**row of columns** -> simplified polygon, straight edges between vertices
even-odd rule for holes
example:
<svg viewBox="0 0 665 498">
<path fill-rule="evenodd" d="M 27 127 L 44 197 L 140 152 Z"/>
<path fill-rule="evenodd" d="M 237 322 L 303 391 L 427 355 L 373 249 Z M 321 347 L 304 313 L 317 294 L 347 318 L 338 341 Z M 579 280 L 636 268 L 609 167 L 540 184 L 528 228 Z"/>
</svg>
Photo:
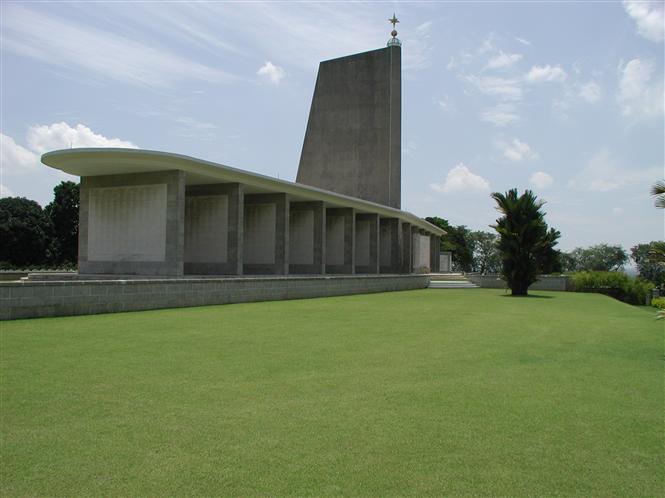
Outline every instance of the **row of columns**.
<svg viewBox="0 0 665 498">
<path fill-rule="evenodd" d="M 294 201 L 286 193 L 249 193 L 240 183 L 185 185 L 185 174 L 178 171 L 82 178 L 81 186 L 79 273 L 143 274 L 148 275 L 339 274 L 390 274 L 438 271 L 439 237 L 397 218 L 380 217 L 377 213 L 357 212 L 352 208 L 330 207 L 321 201 Z"/>
<path fill-rule="evenodd" d="M 188 274 L 220 273 L 243 274 L 352 274 L 407 273 L 437 270 L 439 237 L 395 218 L 383 218 L 375 213 L 359 213 L 351 208 L 327 207 L 323 201 L 291 202 L 287 194 L 243 194 L 242 184 L 226 184 L 218 186 L 187 187 L 187 198 L 208 194 L 211 187 L 217 187 L 229 197 L 226 228 L 229 234 L 226 252 L 226 261 L 201 263 L 185 259 L 184 272 Z M 419 236 L 427 241 L 428 262 L 423 265 L 414 252 L 414 237 Z M 185 226 L 186 235 L 192 230 L 193 226 Z M 185 255 L 193 253 L 185 244 Z M 206 241 L 194 242 L 190 236 L 185 238 L 192 244 Z"/>
</svg>

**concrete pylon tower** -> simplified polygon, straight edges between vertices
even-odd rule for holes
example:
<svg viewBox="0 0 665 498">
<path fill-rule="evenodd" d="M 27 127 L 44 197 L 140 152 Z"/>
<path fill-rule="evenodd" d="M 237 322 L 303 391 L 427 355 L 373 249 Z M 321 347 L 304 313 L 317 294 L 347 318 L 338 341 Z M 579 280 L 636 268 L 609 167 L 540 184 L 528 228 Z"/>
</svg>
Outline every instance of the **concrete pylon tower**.
<svg viewBox="0 0 665 498">
<path fill-rule="evenodd" d="M 401 208 L 401 46 L 394 26 L 398 21 L 394 15 L 392 37 L 385 48 L 326 61 L 320 64 L 297 176 L 297 182 L 397 208 Z"/>
</svg>

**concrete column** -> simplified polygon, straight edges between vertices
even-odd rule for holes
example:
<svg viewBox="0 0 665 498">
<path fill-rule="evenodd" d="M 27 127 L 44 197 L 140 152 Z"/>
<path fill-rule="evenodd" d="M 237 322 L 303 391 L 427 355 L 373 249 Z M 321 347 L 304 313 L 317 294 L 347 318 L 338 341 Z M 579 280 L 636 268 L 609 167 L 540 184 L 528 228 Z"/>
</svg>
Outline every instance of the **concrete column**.
<svg viewBox="0 0 665 498">
<path fill-rule="evenodd" d="M 335 274 L 353 274 L 355 271 L 355 213 L 353 208 L 327 208 L 326 213 L 326 273 Z"/>
<path fill-rule="evenodd" d="M 409 272 L 414 273 L 418 271 L 418 248 L 420 247 L 418 243 L 419 241 L 418 237 L 420 234 L 420 228 L 411 225 L 411 266 Z"/>
<path fill-rule="evenodd" d="M 287 194 L 245 194 L 244 199 L 243 238 L 243 274 L 288 274 L 289 268 L 289 200 Z"/>
<path fill-rule="evenodd" d="M 379 243 L 379 214 L 362 213 L 356 215 L 355 248 L 355 269 L 356 273 L 368 273 L 372 274 L 379 273 L 379 252 L 380 248 Z"/>
<path fill-rule="evenodd" d="M 184 270 L 186 274 L 223 274 L 242 275 L 243 213 L 244 215 L 243 186 L 237 183 L 226 184 L 216 184 L 188 186 L 186 190 L 185 225 L 185 257 Z"/>
<path fill-rule="evenodd" d="M 325 274 L 326 228 L 326 210 L 323 202 L 313 201 L 315 202 L 290 202 L 289 243 L 289 273 L 294 274 Z"/>
<path fill-rule="evenodd" d="M 380 218 L 380 273 L 396 274 L 401 272 L 401 239 L 399 218 Z"/>
<path fill-rule="evenodd" d="M 439 245 L 438 243 L 439 239 L 438 235 L 430 234 L 429 239 L 429 271 L 432 273 L 438 273 L 439 259 Z"/>
<path fill-rule="evenodd" d="M 185 173 L 180 171 L 162 171 L 158 172 L 81 177 L 79 224 L 79 274 L 114 274 L 176 276 L 183 274 L 184 254 Z"/>
<path fill-rule="evenodd" d="M 402 251 L 401 272 L 407 274 L 412 272 L 412 257 L 413 246 L 412 227 L 410 223 L 403 222 L 401 225 Z"/>
<path fill-rule="evenodd" d="M 433 273 L 438 273 L 440 270 L 439 265 L 440 241 L 440 237 L 434 234 L 430 234 L 430 271 Z"/>
</svg>

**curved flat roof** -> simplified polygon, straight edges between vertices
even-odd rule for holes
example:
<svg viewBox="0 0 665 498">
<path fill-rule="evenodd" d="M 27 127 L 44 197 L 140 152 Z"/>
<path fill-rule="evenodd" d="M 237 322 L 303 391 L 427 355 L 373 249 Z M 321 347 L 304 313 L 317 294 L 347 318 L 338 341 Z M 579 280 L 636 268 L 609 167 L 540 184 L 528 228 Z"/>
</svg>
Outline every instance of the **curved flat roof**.
<svg viewBox="0 0 665 498">
<path fill-rule="evenodd" d="M 194 185 L 220 183 L 241 183 L 247 186 L 246 193 L 287 193 L 296 201 L 322 201 L 332 207 L 350 207 L 362 212 L 378 213 L 382 217 L 398 218 L 437 235 L 442 235 L 447 232 L 411 213 L 357 198 L 293 182 L 283 180 L 184 155 L 150 150 L 122 148 L 76 148 L 48 152 L 42 155 L 41 162 L 48 166 L 79 177 L 152 172 L 170 170 L 180 170 L 186 173 L 186 185 Z"/>
</svg>

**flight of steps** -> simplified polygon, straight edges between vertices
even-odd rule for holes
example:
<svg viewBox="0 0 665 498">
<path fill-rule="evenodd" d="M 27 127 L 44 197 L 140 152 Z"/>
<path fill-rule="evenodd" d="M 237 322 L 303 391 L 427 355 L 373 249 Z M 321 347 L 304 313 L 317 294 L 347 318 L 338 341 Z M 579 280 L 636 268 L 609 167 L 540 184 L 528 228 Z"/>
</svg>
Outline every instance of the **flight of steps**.
<svg viewBox="0 0 665 498">
<path fill-rule="evenodd" d="M 444 289 L 455 289 L 464 288 L 471 289 L 480 287 L 470 282 L 462 273 L 445 273 L 441 274 L 430 274 L 431 279 L 430 281 L 429 288 Z"/>
</svg>

